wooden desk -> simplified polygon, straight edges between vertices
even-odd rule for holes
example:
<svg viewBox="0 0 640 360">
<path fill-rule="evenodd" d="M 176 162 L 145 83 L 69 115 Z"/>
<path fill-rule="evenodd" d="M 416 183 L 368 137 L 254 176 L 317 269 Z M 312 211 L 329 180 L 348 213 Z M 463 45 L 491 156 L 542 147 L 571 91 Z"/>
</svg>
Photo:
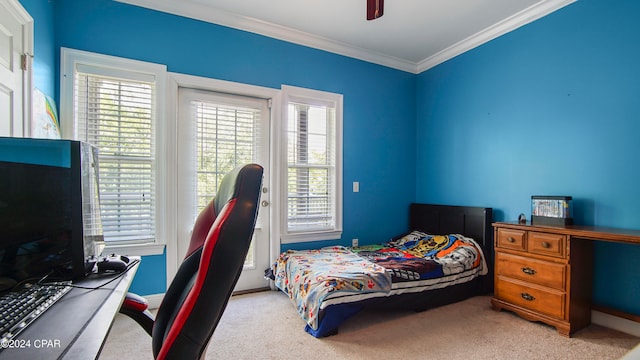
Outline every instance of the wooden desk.
<svg viewBox="0 0 640 360">
<path fill-rule="evenodd" d="M 0 351 L 0 359 L 97 359 L 113 322 L 115 316 L 118 312 L 130 285 L 137 270 L 138 263 L 126 273 L 105 286 L 94 290 L 74 288 L 66 294 L 56 303 L 15 338 L 19 340 L 25 340 L 23 348 L 7 348 Z M 115 278 L 117 275 L 91 275 L 73 284 L 93 288 Z"/>
<path fill-rule="evenodd" d="M 494 297 L 491 304 L 495 310 L 503 309 L 512 311 L 526 319 L 543 322 L 555 327 L 560 334 L 566 336 L 590 324 L 591 316 L 593 253 L 593 240 L 635 244 L 640 244 L 640 231 L 578 225 L 552 226 L 521 224 L 514 222 L 494 222 L 495 273 Z"/>
<path fill-rule="evenodd" d="M 557 226 L 542 225 L 520 224 L 516 222 L 497 222 L 492 225 L 496 226 L 508 228 L 528 230 L 534 228 L 559 234 L 563 234 L 573 238 L 616 242 L 634 244 L 640 244 L 640 230 L 632 230 L 615 228 L 592 226 L 573 225 Z"/>
</svg>

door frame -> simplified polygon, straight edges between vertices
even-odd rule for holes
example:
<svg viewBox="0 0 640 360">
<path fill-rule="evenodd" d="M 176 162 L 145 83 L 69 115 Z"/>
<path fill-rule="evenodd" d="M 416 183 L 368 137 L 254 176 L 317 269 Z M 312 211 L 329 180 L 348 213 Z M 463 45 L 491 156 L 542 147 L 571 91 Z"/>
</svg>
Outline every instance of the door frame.
<svg viewBox="0 0 640 360">
<path fill-rule="evenodd" d="M 269 212 L 269 255 L 271 260 L 279 253 L 280 247 L 277 224 L 279 211 L 278 196 L 274 192 L 278 188 L 277 183 L 279 175 L 277 157 L 279 150 L 278 146 L 280 138 L 279 131 L 280 108 L 280 89 L 276 89 L 184 74 L 169 72 L 167 82 L 167 111 L 168 115 L 167 140 L 165 149 L 167 160 L 174 169 L 177 164 L 178 105 L 178 87 L 184 87 L 243 96 L 271 99 L 271 122 L 269 131 L 270 139 L 269 147 L 270 175 L 263 180 L 263 186 L 268 186 L 269 201 L 270 205 L 266 208 Z M 178 232 L 176 216 L 172 216 L 174 220 L 167 224 L 166 261 L 167 288 L 169 287 L 182 260 L 178 243 Z M 178 201 L 176 191 L 167 194 L 166 204 L 168 209 L 176 209 Z M 169 189 L 177 189 L 177 175 L 167 180 Z"/>
</svg>

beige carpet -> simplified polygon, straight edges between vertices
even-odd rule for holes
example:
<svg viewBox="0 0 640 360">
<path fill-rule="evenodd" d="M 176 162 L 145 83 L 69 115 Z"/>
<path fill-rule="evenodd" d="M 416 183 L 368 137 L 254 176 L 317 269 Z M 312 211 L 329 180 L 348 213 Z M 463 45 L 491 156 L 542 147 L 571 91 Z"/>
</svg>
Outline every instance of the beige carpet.
<svg viewBox="0 0 640 360">
<path fill-rule="evenodd" d="M 591 326 L 578 332 L 571 338 L 561 337 L 552 327 L 524 320 L 508 312 L 491 311 L 489 296 L 479 297 L 419 313 L 411 312 L 363 312 L 345 322 L 337 335 L 317 340 L 303 331 L 304 323 L 295 311 L 287 296 L 280 292 L 268 291 L 232 297 L 208 348 L 207 359 L 318 359 L 327 360 L 350 359 L 448 359 L 577 359 L 619 359 L 640 342 L 639 338 L 596 325 Z M 118 314 L 100 359 L 151 359 L 151 340 L 134 322 Z"/>
</svg>

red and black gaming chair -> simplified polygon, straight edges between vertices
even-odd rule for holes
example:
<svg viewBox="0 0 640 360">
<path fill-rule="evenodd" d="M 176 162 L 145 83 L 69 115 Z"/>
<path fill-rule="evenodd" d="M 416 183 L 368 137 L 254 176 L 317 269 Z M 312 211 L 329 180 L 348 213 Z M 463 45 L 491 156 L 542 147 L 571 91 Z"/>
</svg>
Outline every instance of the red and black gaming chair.
<svg viewBox="0 0 640 360">
<path fill-rule="evenodd" d="M 216 196 L 199 215 L 194 226 L 188 251 L 164 297 L 155 317 L 147 310 L 146 300 L 134 294 L 128 294 L 120 310 L 140 324 L 152 336 L 152 348 L 155 359 L 198 359 L 203 357 L 209 341 L 221 317 L 241 272 L 254 230 L 263 175 L 263 169 L 260 165 L 251 164 L 234 169 L 223 178 Z"/>
</svg>

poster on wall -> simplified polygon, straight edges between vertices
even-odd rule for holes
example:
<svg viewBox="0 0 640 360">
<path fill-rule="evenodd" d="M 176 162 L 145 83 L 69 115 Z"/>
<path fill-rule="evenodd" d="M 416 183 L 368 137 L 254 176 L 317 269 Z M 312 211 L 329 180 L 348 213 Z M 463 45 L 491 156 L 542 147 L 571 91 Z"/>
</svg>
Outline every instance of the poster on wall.
<svg viewBox="0 0 640 360">
<path fill-rule="evenodd" d="M 33 93 L 33 108 L 31 130 L 31 137 L 36 138 L 61 139 L 60 130 L 56 108 L 54 100 L 36 88 Z"/>
</svg>

